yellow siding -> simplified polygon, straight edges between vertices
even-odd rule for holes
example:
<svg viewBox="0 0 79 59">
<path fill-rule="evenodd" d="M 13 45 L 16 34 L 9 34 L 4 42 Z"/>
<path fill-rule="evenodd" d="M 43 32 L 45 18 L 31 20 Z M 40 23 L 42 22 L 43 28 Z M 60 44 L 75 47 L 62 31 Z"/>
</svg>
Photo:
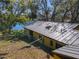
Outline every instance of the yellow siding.
<svg viewBox="0 0 79 59">
<path fill-rule="evenodd" d="M 61 57 L 55 54 L 53 55 L 54 59 L 63 59 Z"/>
<path fill-rule="evenodd" d="M 45 37 L 44 38 L 44 44 L 49 47 L 50 47 L 50 42 L 49 38 Z"/>
<path fill-rule="evenodd" d="M 53 40 L 53 49 L 56 49 L 56 41 Z"/>
<path fill-rule="evenodd" d="M 35 32 L 33 32 L 33 37 L 37 39 L 39 38 L 39 34 Z"/>
<path fill-rule="evenodd" d="M 56 41 L 55 41 L 47 37 L 44 37 L 42 40 L 38 41 L 42 43 L 51 48 L 54 49 L 56 48 Z M 37 39 L 39 38 L 39 34 L 40 36 L 41 34 L 34 32 L 33 33 L 33 37 Z M 26 32 L 29 36 L 29 30 L 26 30 Z M 52 40 L 52 44 L 53 44 L 51 47 L 50 42 Z M 44 44 L 43 41 L 43 40 L 44 38 Z"/>
<path fill-rule="evenodd" d="M 49 38 L 45 37 L 44 38 L 44 44 L 49 47 L 53 49 L 57 48 L 56 47 L 56 41 L 55 41 Z M 53 44 L 51 47 L 50 42 L 52 40 L 52 44 Z"/>
<path fill-rule="evenodd" d="M 38 36 L 41 35 L 41 34 L 34 32 L 33 33 L 33 37 L 37 39 L 41 38 Z M 38 42 L 43 43 L 42 41 L 43 39 Z"/>
</svg>

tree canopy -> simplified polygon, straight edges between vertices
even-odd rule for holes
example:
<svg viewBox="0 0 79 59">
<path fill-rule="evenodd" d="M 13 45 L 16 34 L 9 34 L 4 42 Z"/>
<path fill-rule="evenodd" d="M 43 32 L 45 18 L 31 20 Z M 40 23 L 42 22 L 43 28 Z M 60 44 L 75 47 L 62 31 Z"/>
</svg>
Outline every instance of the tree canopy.
<svg viewBox="0 0 79 59">
<path fill-rule="evenodd" d="M 28 19 L 27 15 L 24 14 L 24 13 L 26 10 L 26 6 L 24 2 L 24 0 L 18 0 L 20 1 L 14 0 L 0 0 L 0 30 L 3 31 L 1 30 L 6 30 L 10 32 L 10 31 L 12 28 L 14 26 L 18 23 L 24 24 L 27 20 Z"/>
<path fill-rule="evenodd" d="M 78 12 L 79 6 L 78 8 L 79 5 L 78 0 L 28 0 L 31 1 L 29 9 L 31 12 L 30 14 L 33 16 L 33 15 L 37 16 L 35 17 L 42 20 L 53 21 L 67 21 L 70 22 L 68 21 L 72 22 L 79 21 L 78 18 L 79 17 Z"/>
</svg>

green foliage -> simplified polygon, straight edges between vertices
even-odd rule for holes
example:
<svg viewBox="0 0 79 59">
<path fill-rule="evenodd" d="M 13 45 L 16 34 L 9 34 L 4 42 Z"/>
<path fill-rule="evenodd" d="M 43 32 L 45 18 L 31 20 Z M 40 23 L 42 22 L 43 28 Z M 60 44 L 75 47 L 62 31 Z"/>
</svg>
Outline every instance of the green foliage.
<svg viewBox="0 0 79 59">
<path fill-rule="evenodd" d="M 24 23 L 28 20 L 27 19 L 25 16 L 21 16 L 17 17 L 17 20 L 16 21 L 23 24 Z"/>
<path fill-rule="evenodd" d="M 38 7 L 36 3 L 37 3 L 37 2 L 33 0 L 29 0 L 28 8 L 29 8 L 31 12 L 28 14 L 29 18 L 34 19 L 37 17 L 37 13 L 36 15 L 38 8 Z"/>
<path fill-rule="evenodd" d="M 24 30 L 13 30 L 15 31 L 11 31 L 11 34 L 15 36 L 16 38 L 20 38 L 24 36 L 25 34 Z"/>
<path fill-rule="evenodd" d="M 10 32 L 13 26 L 14 27 L 17 23 L 22 24 L 26 23 L 25 22 L 30 20 L 30 18 L 26 17 L 27 16 L 23 14 L 26 9 L 25 7 L 26 7 L 24 3 L 24 0 L 20 0 L 17 2 L 15 1 L 17 0 L 3 0 L 5 1 L 1 0 L 0 1 L 1 3 L 2 1 L 2 7 L 0 7 L 0 31 L 6 32 Z M 3 10 L 2 11 L 3 7 L 6 11 L 5 13 L 2 12 Z M 16 7 L 15 9 L 14 7 L 16 3 L 17 3 Z M 13 10 L 14 9 L 14 12 Z"/>
</svg>

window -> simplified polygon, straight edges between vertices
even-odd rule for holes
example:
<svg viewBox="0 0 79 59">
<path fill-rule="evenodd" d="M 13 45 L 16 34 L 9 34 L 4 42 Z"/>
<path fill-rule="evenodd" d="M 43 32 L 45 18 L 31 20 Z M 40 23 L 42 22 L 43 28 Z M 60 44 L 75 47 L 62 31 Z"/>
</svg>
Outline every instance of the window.
<svg viewBox="0 0 79 59">
<path fill-rule="evenodd" d="M 53 41 L 51 39 L 50 44 L 52 47 L 53 45 Z"/>
</svg>

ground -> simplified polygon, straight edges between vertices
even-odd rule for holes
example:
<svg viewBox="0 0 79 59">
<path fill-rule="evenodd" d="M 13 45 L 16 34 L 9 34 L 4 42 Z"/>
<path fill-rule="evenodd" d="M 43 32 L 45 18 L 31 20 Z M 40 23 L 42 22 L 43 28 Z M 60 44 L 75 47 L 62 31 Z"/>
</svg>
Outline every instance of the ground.
<svg viewBox="0 0 79 59">
<path fill-rule="evenodd" d="M 21 49 L 23 48 L 21 47 L 28 46 L 28 45 L 26 42 L 22 41 L 12 42 L 4 40 L 3 40 L 1 41 L 0 42 L 0 57 L 3 57 L 3 59 L 49 59 L 47 57 L 47 53 L 41 49 L 33 46 L 31 47 Z M 50 59 L 52 59 L 54 58 L 50 56 Z"/>
</svg>

